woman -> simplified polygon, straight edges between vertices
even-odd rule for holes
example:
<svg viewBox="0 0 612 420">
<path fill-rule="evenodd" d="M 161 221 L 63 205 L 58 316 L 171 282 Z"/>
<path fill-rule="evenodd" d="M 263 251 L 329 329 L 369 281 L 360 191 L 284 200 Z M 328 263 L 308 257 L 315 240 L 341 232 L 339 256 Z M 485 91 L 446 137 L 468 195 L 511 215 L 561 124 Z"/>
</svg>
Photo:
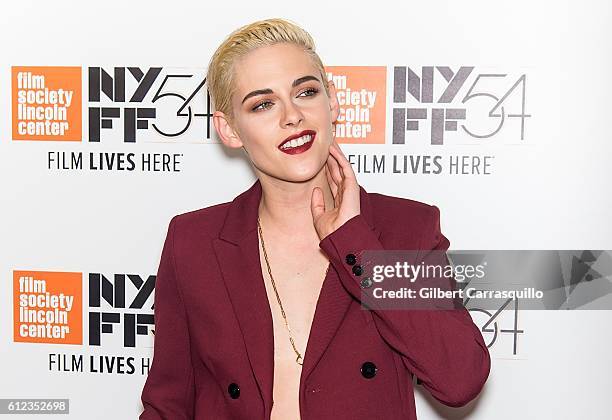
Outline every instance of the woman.
<svg viewBox="0 0 612 420">
<path fill-rule="evenodd" d="M 249 24 L 232 33 L 213 54 L 206 77 L 215 110 L 212 120 L 224 146 L 244 149 L 259 179 L 246 191 L 230 202 L 175 216 L 170 223 L 158 272 L 155 297 L 156 332 L 153 363 L 142 394 L 144 410 L 139 419 L 372 419 L 416 419 L 412 380 L 414 374 L 435 398 L 451 406 L 463 406 L 479 393 L 489 373 L 490 361 L 487 347 L 465 308 L 452 311 L 392 311 L 360 309 L 361 289 L 371 286 L 371 280 L 363 275 L 366 263 L 361 261 L 364 250 L 417 249 L 446 251 L 450 242 L 440 233 L 438 208 L 416 201 L 366 192 L 358 183 L 351 166 L 334 140 L 334 124 L 340 112 L 334 85 L 327 78 L 310 36 L 300 27 L 279 18 Z"/>
</svg>

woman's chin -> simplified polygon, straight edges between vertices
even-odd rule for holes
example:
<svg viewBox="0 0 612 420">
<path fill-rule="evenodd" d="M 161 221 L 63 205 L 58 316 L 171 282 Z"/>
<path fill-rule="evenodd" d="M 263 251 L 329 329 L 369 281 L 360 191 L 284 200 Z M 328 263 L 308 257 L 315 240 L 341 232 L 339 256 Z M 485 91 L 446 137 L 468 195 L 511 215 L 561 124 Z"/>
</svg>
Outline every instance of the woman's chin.
<svg viewBox="0 0 612 420">
<path fill-rule="evenodd" d="M 290 182 L 300 183 L 308 181 L 315 177 L 319 172 L 321 168 L 314 167 L 313 165 L 309 165 L 301 168 L 290 168 L 290 170 L 286 171 L 285 175 L 283 178 Z"/>
<path fill-rule="evenodd" d="M 295 160 L 291 162 L 284 161 L 280 161 L 275 164 L 269 165 L 269 170 L 263 170 L 263 172 L 275 178 L 294 183 L 301 183 L 309 181 L 318 175 L 324 168 L 327 157 L 317 156 L 316 158 L 313 154 L 312 158 L 301 160 Z"/>
<path fill-rule="evenodd" d="M 292 174 L 287 178 L 291 181 L 289 182 L 301 183 L 309 181 L 316 176 L 316 172 L 308 172 L 306 173 Z"/>
</svg>

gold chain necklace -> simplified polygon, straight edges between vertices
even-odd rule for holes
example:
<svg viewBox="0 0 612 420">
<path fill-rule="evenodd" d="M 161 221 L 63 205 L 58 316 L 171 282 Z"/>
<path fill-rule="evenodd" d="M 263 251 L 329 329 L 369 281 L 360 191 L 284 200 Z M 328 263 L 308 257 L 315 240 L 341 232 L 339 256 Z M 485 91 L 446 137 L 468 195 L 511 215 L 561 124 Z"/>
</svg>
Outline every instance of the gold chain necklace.
<svg viewBox="0 0 612 420">
<path fill-rule="evenodd" d="M 296 363 L 301 366 L 303 365 L 303 360 L 302 356 L 296 347 L 289 324 L 278 292 L 275 283 L 271 270 L 266 250 L 261 226 L 259 216 L 257 222 L 259 234 L 261 241 L 264 257 L 266 263 L 267 269 L 281 312 L 287 330 L 289 334 L 289 339 L 293 349 L 297 356 L 296 359 Z M 327 273 L 329 270 L 330 265 L 329 264 L 324 275 L 327 276 Z"/>
</svg>

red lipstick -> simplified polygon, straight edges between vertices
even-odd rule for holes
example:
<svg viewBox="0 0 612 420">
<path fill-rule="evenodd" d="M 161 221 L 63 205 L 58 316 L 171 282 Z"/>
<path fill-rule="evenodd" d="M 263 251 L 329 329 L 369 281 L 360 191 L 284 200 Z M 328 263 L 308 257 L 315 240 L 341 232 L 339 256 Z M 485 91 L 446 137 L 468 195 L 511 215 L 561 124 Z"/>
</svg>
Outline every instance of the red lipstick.
<svg viewBox="0 0 612 420">
<path fill-rule="evenodd" d="M 308 150 L 312 145 L 316 136 L 316 132 L 312 130 L 304 130 L 300 132 L 286 138 L 278 147 L 281 151 L 287 154 L 299 154 L 304 152 Z M 303 136 L 310 136 L 310 140 L 303 144 L 299 146 L 291 147 L 286 144 L 294 140 L 299 138 Z M 283 149 L 283 145 L 289 146 L 284 148 Z"/>
</svg>

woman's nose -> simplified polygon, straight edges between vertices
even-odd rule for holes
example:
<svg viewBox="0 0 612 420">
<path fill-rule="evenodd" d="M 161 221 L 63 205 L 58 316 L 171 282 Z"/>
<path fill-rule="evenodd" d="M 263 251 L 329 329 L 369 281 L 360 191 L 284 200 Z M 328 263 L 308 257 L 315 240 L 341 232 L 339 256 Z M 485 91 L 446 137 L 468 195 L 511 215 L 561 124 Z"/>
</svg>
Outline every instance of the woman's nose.
<svg viewBox="0 0 612 420">
<path fill-rule="evenodd" d="M 303 115 L 299 107 L 295 104 L 290 101 L 284 105 L 284 112 L 282 116 L 282 120 L 281 123 L 283 127 L 291 125 L 296 126 L 304 119 Z"/>
</svg>

